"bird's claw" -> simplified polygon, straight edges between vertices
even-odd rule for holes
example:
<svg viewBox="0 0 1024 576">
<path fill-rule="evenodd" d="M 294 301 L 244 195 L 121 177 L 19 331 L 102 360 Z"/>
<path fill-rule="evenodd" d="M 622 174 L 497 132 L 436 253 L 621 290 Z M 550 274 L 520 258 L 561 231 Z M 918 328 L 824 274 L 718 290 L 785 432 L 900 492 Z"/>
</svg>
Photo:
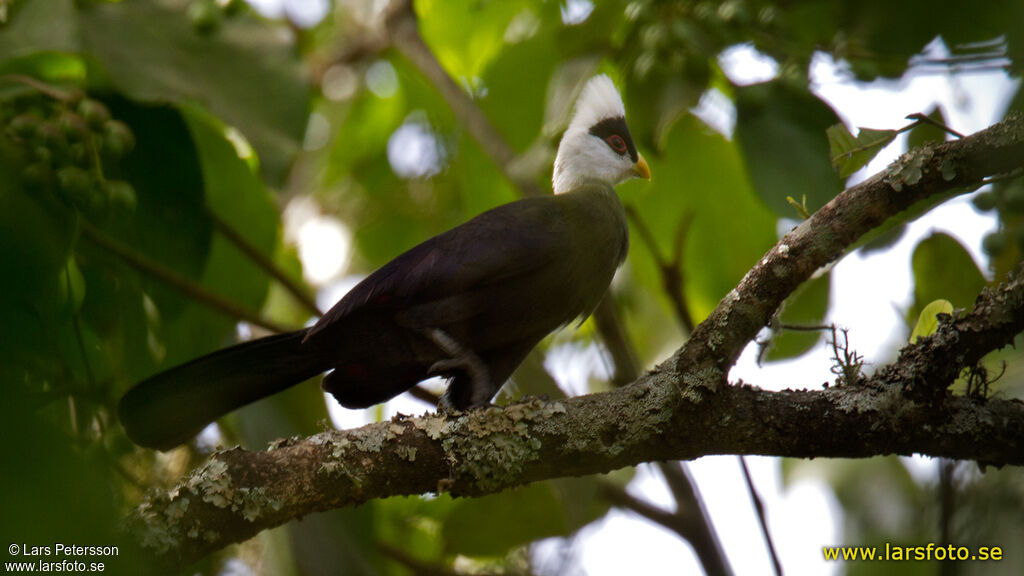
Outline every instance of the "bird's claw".
<svg viewBox="0 0 1024 576">
<path fill-rule="evenodd" d="M 485 383 L 489 381 L 488 369 L 482 360 L 471 350 L 465 348 L 443 331 L 439 329 L 429 329 L 427 334 L 431 341 L 439 347 L 450 358 L 439 360 L 431 365 L 427 373 L 431 375 L 440 375 L 450 372 L 454 369 L 461 369 L 466 372 L 474 383 L 481 382 Z"/>
<path fill-rule="evenodd" d="M 490 396 L 483 398 L 476 397 L 490 390 L 490 376 L 488 368 L 480 357 L 476 353 L 462 345 L 442 330 L 436 328 L 425 331 L 427 337 L 450 358 L 438 360 L 429 367 L 427 375 L 436 376 L 450 375 L 453 370 L 462 370 L 470 378 L 472 394 L 470 407 L 489 404 Z M 450 389 L 442 397 L 438 407 L 443 412 L 450 413 L 459 411 L 449 395 Z"/>
</svg>

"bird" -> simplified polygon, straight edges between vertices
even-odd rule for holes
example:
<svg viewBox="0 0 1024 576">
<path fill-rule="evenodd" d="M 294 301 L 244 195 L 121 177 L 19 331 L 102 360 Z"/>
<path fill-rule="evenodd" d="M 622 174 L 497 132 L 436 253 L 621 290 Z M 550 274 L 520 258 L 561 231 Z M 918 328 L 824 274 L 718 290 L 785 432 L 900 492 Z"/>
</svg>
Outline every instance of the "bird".
<svg viewBox="0 0 1024 576">
<path fill-rule="evenodd" d="M 631 178 L 651 179 L 648 164 L 638 152 L 627 125 L 622 98 L 609 76 L 600 73 L 584 83 L 568 126 L 560 140 L 553 167 L 552 194 L 526 198 L 495 207 L 404 252 L 357 284 L 311 327 L 236 344 L 151 376 L 125 392 L 117 411 L 129 439 L 141 446 L 167 450 L 188 441 L 220 416 L 326 372 L 320 387 L 346 408 L 365 408 L 385 401 L 436 375 L 449 383 L 438 405 L 445 411 L 460 411 L 487 406 L 525 357 L 547 335 L 578 320 L 581 324 L 600 302 L 628 251 L 628 228 L 625 211 L 613 187 Z"/>
</svg>

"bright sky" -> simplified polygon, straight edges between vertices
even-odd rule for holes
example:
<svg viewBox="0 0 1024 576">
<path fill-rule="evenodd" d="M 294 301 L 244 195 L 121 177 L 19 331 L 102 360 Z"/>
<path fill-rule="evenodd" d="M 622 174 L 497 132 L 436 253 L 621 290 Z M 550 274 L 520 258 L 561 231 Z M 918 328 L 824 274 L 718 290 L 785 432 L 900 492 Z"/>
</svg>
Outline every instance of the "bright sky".
<svg viewBox="0 0 1024 576">
<path fill-rule="evenodd" d="M 884 365 L 887 353 L 907 337 L 903 316 L 911 298 L 910 256 L 916 243 L 936 230 L 956 235 L 980 264 L 987 261 L 980 249 L 982 237 L 996 226 L 994 217 L 974 212 L 968 198 L 959 198 L 939 207 L 912 224 L 902 239 L 892 249 L 866 258 L 853 254 L 833 267 L 831 320 L 850 329 L 852 345 L 874 366 Z M 1015 86 L 1001 71 L 955 77 L 934 74 L 913 75 L 908 79 L 855 85 L 836 63 L 821 55 L 812 66 L 812 82 L 816 93 L 835 107 L 851 127 L 898 128 L 906 125 L 905 115 L 941 106 L 951 127 L 963 133 L 975 132 L 1001 119 Z M 787 574 L 832 574 L 842 572 L 840 564 L 823 562 L 822 545 L 857 545 L 843 540 L 839 507 L 829 486 L 821 479 L 804 478 L 785 488 L 781 484 L 779 459 L 752 456 L 746 460 L 767 510 L 769 526 Z M 702 570 L 688 546 L 674 534 L 628 512 L 612 511 L 603 519 L 583 529 L 570 546 L 575 560 L 567 564 L 592 576 L 631 574 L 698 573 Z M 705 457 L 688 464 L 736 574 L 771 574 L 771 566 L 735 456 Z M 359 280 L 340 276 L 347 262 L 351 239 L 347 229 L 335 219 L 317 213 L 314 206 L 290 207 L 285 216 L 287 234 L 297 241 L 307 280 L 321 288 L 319 302 L 326 309 Z M 773 390 L 831 380 L 829 356 L 823 344 L 802 359 L 757 367 L 754 347 L 749 347 L 730 376 Z M 395 169 L 412 174 L 426 164 L 421 158 L 436 153 L 422 137 L 420 119 L 412 118 L 393 136 L 387 151 Z M 724 53 L 720 63 L 734 81 L 746 83 L 771 79 L 776 66 L 749 48 L 739 47 Z M 418 415 L 426 410 L 422 403 L 400 397 L 377 410 L 347 411 L 328 399 L 327 403 L 336 426 L 353 427 L 399 412 Z M 594 349 L 566 349 L 548 359 L 551 372 L 570 389 L 576 389 L 593 367 Z M 320 19 L 327 0 L 248 0 L 270 16 L 284 14 L 301 24 Z M 641 465 L 628 491 L 663 508 L 674 504 L 656 469 Z M 903 136 L 852 179 L 853 183 L 880 170 L 903 151 Z M 937 468 L 931 459 L 913 458 L 903 460 L 919 482 L 935 482 Z M 537 559 L 543 564 L 567 542 L 553 538 L 536 546 Z M 588 1 L 568 2 L 567 17 L 586 19 Z M 377 86 L 388 70 L 380 69 L 366 80 Z M 936 43 L 928 48 L 940 57 L 944 48 Z M 728 110 L 718 120 L 728 124 Z"/>
</svg>

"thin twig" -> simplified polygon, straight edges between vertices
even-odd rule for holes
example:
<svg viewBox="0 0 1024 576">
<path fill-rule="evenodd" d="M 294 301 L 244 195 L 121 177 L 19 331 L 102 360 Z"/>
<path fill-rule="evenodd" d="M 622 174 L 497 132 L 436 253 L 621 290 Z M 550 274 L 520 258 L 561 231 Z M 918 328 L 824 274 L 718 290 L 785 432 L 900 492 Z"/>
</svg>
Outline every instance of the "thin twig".
<svg viewBox="0 0 1024 576">
<path fill-rule="evenodd" d="M 188 278 L 170 269 L 115 239 L 110 237 L 84 220 L 80 220 L 82 235 L 92 243 L 118 257 L 131 267 L 163 283 L 176 289 L 187 296 L 209 307 L 234 318 L 248 322 L 274 332 L 288 332 L 289 328 L 267 319 L 221 296 L 210 291 Z"/>
<path fill-rule="evenodd" d="M 621 487 L 603 481 L 598 484 L 601 496 L 615 506 L 629 510 L 674 532 L 682 538 L 688 540 L 690 536 L 688 527 L 679 516 L 637 498 L 631 495 Z"/>
<path fill-rule="evenodd" d="M 640 373 L 636 352 L 625 336 L 625 328 L 619 315 L 618 307 L 614 304 L 614 298 L 609 291 L 596 308 L 592 316 L 607 352 L 611 356 L 614 370 L 611 379 L 611 384 L 615 386 L 622 386 L 634 381 Z"/>
<path fill-rule="evenodd" d="M 939 500 L 940 512 L 939 516 L 940 530 L 940 545 L 947 546 L 952 543 L 952 530 L 953 516 L 955 512 L 955 495 L 954 474 L 956 466 L 956 461 L 948 458 L 939 458 Z M 956 574 L 955 562 L 942 562 L 940 566 L 940 576 L 950 576 Z M 952 568 L 945 568 L 943 564 L 950 564 Z"/>
<path fill-rule="evenodd" d="M 692 481 L 683 474 L 680 482 L 675 482 L 675 488 L 682 491 L 673 490 L 677 505 L 676 512 L 670 512 L 636 498 L 620 487 L 607 482 L 599 482 L 599 489 L 602 496 L 615 506 L 629 510 L 650 521 L 669 529 L 691 544 L 706 574 L 710 576 L 723 576 L 732 574 L 719 543 L 706 519 L 701 501 L 693 489 Z M 664 462 L 661 466 L 663 472 L 672 466 Z M 683 471 L 682 465 L 678 464 L 679 470 Z M 696 516 L 693 511 L 700 512 Z"/>
<path fill-rule="evenodd" d="M 251 260 L 255 264 L 279 283 L 301 304 L 310 312 L 318 317 L 324 315 L 313 298 L 298 284 L 265 255 L 249 242 L 235 229 L 212 210 L 207 207 L 206 211 L 217 231 Z"/>
<path fill-rule="evenodd" d="M 530 180 L 517 177 L 511 167 L 517 155 L 475 102 L 448 74 L 420 35 L 411 0 L 397 0 L 392 3 L 386 21 L 391 40 L 400 53 L 414 65 L 440 93 L 458 119 L 505 176 L 513 184 L 526 196 L 536 196 L 544 193 L 536 183 Z"/>
<path fill-rule="evenodd" d="M 918 123 L 923 123 L 931 125 L 940 129 L 960 139 L 964 138 L 965 136 L 942 123 L 938 122 L 926 115 L 921 113 L 914 113 L 907 116 L 905 119 L 914 120 Z M 911 125 L 912 128 L 915 125 Z"/>
<path fill-rule="evenodd" d="M 668 260 L 662 256 L 657 246 L 656 240 L 646 224 L 632 205 L 625 206 L 627 215 L 654 259 L 659 270 L 663 288 L 672 305 L 679 323 L 687 335 L 692 332 L 694 325 L 683 291 L 684 281 L 682 260 L 686 241 L 693 219 L 693 213 L 688 211 L 681 216 L 674 241 L 672 259 Z"/>
<path fill-rule="evenodd" d="M 823 331 L 835 329 L 835 324 L 821 325 L 802 325 L 783 323 L 778 323 L 773 326 L 781 330 L 804 332 Z"/>
<path fill-rule="evenodd" d="M 18 83 L 23 84 L 54 99 L 62 101 L 68 101 L 73 100 L 82 94 L 78 91 L 68 91 L 56 88 L 31 76 L 19 74 L 6 74 L 0 76 L 0 82 Z"/>
<path fill-rule="evenodd" d="M 754 506 L 764 540 L 772 562 L 775 574 L 779 576 L 782 576 L 783 570 L 771 535 L 767 525 L 765 507 L 763 501 L 754 486 L 751 475 L 744 456 L 739 456 L 738 458 L 748 489 L 749 494 Z"/>
</svg>

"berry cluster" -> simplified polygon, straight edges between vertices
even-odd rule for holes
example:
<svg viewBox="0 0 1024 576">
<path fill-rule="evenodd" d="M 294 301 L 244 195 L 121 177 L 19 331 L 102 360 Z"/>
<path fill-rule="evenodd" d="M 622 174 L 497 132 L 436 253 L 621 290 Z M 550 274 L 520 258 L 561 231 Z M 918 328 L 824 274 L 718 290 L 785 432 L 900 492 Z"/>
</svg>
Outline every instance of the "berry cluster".
<svg viewBox="0 0 1024 576">
<path fill-rule="evenodd" d="M 998 209 L 1002 223 L 999 229 L 986 235 L 983 239 L 982 247 L 987 254 L 994 257 L 1002 255 L 1010 246 L 1010 242 L 1015 242 L 1020 250 L 1024 251 L 1024 224 L 1021 220 L 1021 215 L 1024 215 L 1024 182 L 1018 180 L 1001 186 L 997 186 L 995 190 L 979 193 L 973 200 L 974 206 L 980 211 L 985 212 Z"/>
<path fill-rule="evenodd" d="M 63 100 L 34 96 L 16 100 L 10 108 L 15 111 L 14 116 L 3 118 L 7 137 L 25 151 L 26 162 L 21 173 L 23 184 L 31 191 L 53 192 L 77 210 L 91 218 L 98 219 L 105 217 L 112 208 L 133 211 L 137 202 L 133 187 L 124 181 L 104 177 L 134 147 L 135 139 L 131 129 L 121 121 L 112 119 L 109 111 L 103 103 L 89 98 L 74 98 Z"/>
</svg>

